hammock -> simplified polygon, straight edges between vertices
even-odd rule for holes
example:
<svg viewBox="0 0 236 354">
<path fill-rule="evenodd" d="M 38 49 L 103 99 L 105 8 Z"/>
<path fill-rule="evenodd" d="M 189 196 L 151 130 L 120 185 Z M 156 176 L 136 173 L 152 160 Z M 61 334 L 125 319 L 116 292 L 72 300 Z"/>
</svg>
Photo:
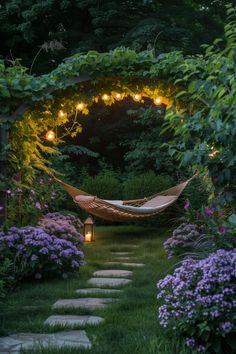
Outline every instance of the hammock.
<svg viewBox="0 0 236 354">
<path fill-rule="evenodd" d="M 65 190 L 81 208 L 85 210 L 90 214 L 92 214 L 100 218 L 112 221 L 129 221 L 142 219 L 154 216 L 158 214 L 174 203 L 178 198 L 191 180 L 196 177 L 197 173 L 188 180 L 173 187 L 146 198 L 134 200 L 128 200 L 124 201 L 120 200 L 104 200 L 76 188 L 53 176 L 52 176 Z"/>
</svg>

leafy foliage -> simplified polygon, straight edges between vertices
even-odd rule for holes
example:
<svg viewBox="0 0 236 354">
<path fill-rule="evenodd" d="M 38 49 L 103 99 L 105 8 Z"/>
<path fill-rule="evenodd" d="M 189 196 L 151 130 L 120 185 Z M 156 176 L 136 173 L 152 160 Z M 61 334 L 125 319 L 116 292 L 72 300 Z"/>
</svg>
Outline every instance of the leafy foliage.
<svg viewBox="0 0 236 354">
<path fill-rule="evenodd" d="M 104 199 L 113 199 L 117 200 L 121 198 L 122 192 L 122 186 L 118 179 L 116 177 L 112 172 L 107 172 L 99 174 L 98 175 L 94 177 L 90 176 L 84 179 L 83 183 L 81 188 L 87 192 Z"/>
<path fill-rule="evenodd" d="M 177 74 L 180 78 L 175 81 L 185 89 L 177 95 L 185 103 L 182 109 L 172 106 L 166 117 L 168 127 L 174 129 L 176 135 L 170 147 L 171 151 L 175 152 L 183 165 L 195 164 L 200 167 L 207 167 L 214 184 L 219 192 L 223 193 L 225 200 L 229 202 L 235 201 L 236 169 L 236 133 L 235 118 L 236 112 L 235 107 L 236 87 L 235 80 L 236 24 L 235 9 L 230 6 L 228 8 L 228 22 L 225 27 L 225 40 L 216 40 L 213 45 L 205 47 L 205 54 L 194 58 L 188 58 L 179 66 Z"/>
<path fill-rule="evenodd" d="M 128 164 L 130 170 L 139 172 L 143 172 L 152 169 L 159 173 L 163 173 L 163 171 L 167 174 L 174 175 L 178 166 L 170 155 L 166 148 L 163 148 L 163 143 L 167 141 L 171 138 L 168 134 L 161 135 L 161 128 L 163 124 L 163 119 L 165 112 L 164 106 L 152 107 L 146 108 L 141 108 L 137 110 L 132 110 L 127 113 L 132 117 L 134 117 L 134 121 L 137 126 L 132 136 L 125 140 L 124 145 L 128 147 L 128 151 L 125 156 L 125 159 Z"/>
<path fill-rule="evenodd" d="M 168 176 L 160 176 L 162 175 L 157 176 L 154 172 L 151 171 L 146 173 L 135 176 L 132 176 L 125 181 L 123 186 L 124 194 L 124 199 L 138 199 L 150 196 L 168 188 L 173 184 L 173 180 Z"/>
<path fill-rule="evenodd" d="M 24 65 L 31 66 L 35 54 L 40 59 L 35 62 L 33 69 L 42 72 L 50 71 L 64 58 L 76 52 L 86 52 L 90 50 L 107 51 L 119 46 L 129 47 L 137 51 L 145 50 L 154 47 L 157 53 L 175 50 L 183 50 L 188 53 L 198 52 L 200 45 L 203 41 L 209 43 L 222 32 L 222 21 L 225 11 L 224 6 L 226 2 L 225 0 L 219 2 L 202 0 L 198 1 L 194 0 L 190 1 L 185 0 L 178 4 L 174 1 L 151 1 L 135 0 L 125 1 L 104 0 L 62 1 L 50 0 L 41 1 L 5 0 L 1 2 L 0 15 L 0 33 L 2 38 L 6 38 L 2 43 L 1 47 L 2 55 L 12 57 L 23 58 Z M 208 31 L 204 31 L 207 25 Z"/>
</svg>

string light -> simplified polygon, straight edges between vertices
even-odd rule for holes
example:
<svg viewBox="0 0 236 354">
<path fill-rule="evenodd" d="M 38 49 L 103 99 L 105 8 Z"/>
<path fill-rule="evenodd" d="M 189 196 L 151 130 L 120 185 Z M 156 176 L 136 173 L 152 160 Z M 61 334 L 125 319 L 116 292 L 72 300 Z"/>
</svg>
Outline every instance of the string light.
<svg viewBox="0 0 236 354">
<path fill-rule="evenodd" d="M 220 152 L 217 150 L 212 146 L 210 149 L 212 151 L 207 155 L 211 158 L 213 158 Z"/>
<path fill-rule="evenodd" d="M 141 100 L 142 96 L 139 94 L 135 94 L 133 97 L 134 101 L 139 102 Z"/>
<path fill-rule="evenodd" d="M 86 105 L 82 102 L 80 103 L 78 103 L 76 107 L 77 110 L 82 111 L 84 110 L 85 106 Z"/>
<path fill-rule="evenodd" d="M 47 140 L 52 142 L 53 141 L 55 140 L 56 136 L 55 132 L 53 130 L 49 130 L 46 134 L 46 138 Z"/>
<path fill-rule="evenodd" d="M 61 110 L 60 110 L 58 114 L 59 114 L 59 117 L 65 117 L 67 114 Z"/>
<path fill-rule="evenodd" d="M 109 99 L 109 96 L 106 94 L 103 94 L 102 98 L 105 102 L 106 101 Z"/>
<path fill-rule="evenodd" d="M 154 104 L 157 105 L 161 105 L 162 103 L 162 102 L 161 98 L 158 97 L 154 99 Z"/>
<path fill-rule="evenodd" d="M 122 94 L 120 93 L 115 93 L 115 99 L 118 101 L 122 100 L 123 98 Z"/>
</svg>

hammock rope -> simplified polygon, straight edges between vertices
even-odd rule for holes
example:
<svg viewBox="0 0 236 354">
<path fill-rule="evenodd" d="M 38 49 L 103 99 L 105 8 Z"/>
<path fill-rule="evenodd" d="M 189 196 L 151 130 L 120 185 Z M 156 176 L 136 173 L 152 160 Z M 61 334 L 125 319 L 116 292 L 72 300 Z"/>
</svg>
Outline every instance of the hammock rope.
<svg viewBox="0 0 236 354">
<path fill-rule="evenodd" d="M 51 174 L 50 175 L 54 180 L 62 186 L 65 190 L 81 208 L 85 210 L 89 213 L 106 220 L 115 221 L 129 221 L 142 219 L 154 216 L 160 213 L 174 203 L 179 197 L 187 186 L 198 174 L 197 172 L 188 180 L 168 189 L 151 196 L 140 199 L 132 200 L 106 200 L 99 198 L 68 184 Z"/>
</svg>

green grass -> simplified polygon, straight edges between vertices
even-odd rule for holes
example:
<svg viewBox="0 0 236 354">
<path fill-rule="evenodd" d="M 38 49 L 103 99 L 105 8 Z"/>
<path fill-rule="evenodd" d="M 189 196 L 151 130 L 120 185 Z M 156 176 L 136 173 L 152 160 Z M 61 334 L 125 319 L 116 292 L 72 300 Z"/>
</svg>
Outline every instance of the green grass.
<svg viewBox="0 0 236 354">
<path fill-rule="evenodd" d="M 174 337 L 167 337 L 164 330 L 158 324 L 157 315 L 156 282 L 172 270 L 173 263 L 167 259 L 162 246 L 163 241 L 168 235 L 167 231 L 131 226 L 116 226 L 112 227 L 97 227 L 97 238 L 95 243 L 85 245 L 85 252 L 87 265 L 81 269 L 79 276 L 64 280 L 55 279 L 50 281 L 38 282 L 24 284 L 14 291 L 0 307 L 0 335 L 21 332 L 55 332 L 63 329 L 59 326 L 51 328 L 43 324 L 46 318 L 53 313 L 82 314 L 90 314 L 88 310 L 52 310 L 51 306 L 58 299 L 84 296 L 74 293 L 75 289 L 87 287 L 86 282 L 95 270 L 111 268 L 102 264 L 114 260 L 113 256 L 110 251 L 132 251 L 136 262 L 142 262 L 147 265 L 142 268 L 133 269 L 134 273 L 132 278 L 133 282 L 127 286 L 123 287 L 123 293 L 119 295 L 120 301 L 113 304 L 104 310 L 95 311 L 94 314 L 104 317 L 105 321 L 98 326 L 86 326 L 86 331 L 93 344 L 92 350 L 72 349 L 57 350 L 53 349 L 37 349 L 29 353 L 56 354 L 82 354 L 86 353 L 97 354 L 188 354 L 178 341 L 178 334 Z M 139 245 L 139 248 L 131 248 L 132 245 Z M 115 264 L 112 268 L 121 268 Z M 75 329 L 81 329 L 78 325 Z"/>
</svg>

